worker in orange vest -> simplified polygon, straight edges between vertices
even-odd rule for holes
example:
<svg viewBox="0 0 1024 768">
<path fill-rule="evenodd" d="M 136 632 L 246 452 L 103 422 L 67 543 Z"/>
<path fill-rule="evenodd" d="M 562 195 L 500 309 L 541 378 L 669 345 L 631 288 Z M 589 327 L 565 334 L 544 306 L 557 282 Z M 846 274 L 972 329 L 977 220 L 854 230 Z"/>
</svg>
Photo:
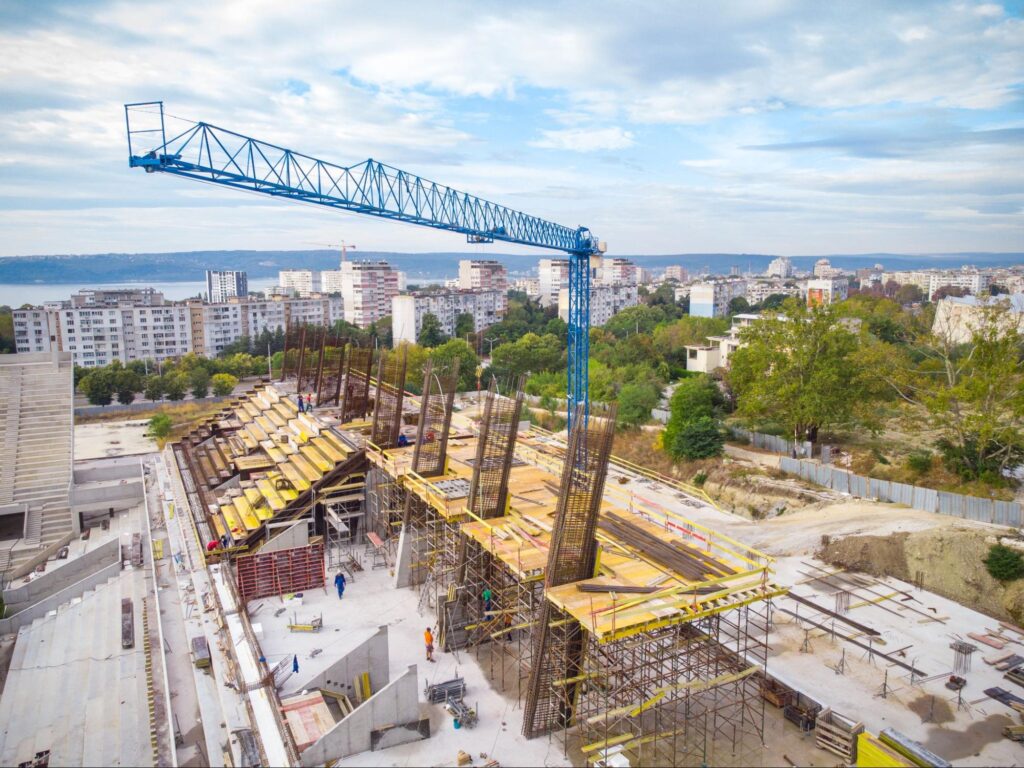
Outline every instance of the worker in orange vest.
<svg viewBox="0 0 1024 768">
<path fill-rule="evenodd" d="M 433 644 L 434 640 L 430 626 L 425 631 L 424 636 L 426 652 L 426 660 L 432 662 L 436 661 L 433 657 L 434 646 Z"/>
</svg>

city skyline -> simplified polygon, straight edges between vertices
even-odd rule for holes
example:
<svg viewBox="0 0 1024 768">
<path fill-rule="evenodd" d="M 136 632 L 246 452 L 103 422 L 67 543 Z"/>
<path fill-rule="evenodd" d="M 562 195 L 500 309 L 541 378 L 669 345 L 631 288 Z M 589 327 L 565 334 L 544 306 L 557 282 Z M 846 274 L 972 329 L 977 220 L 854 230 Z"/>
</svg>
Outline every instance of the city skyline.
<svg viewBox="0 0 1024 768">
<path fill-rule="evenodd" d="M 527 5 L 514 15 L 493 6 L 404 7 L 382 23 L 370 9 L 317 5 L 247 14 L 242 4 L 159 6 L 118 15 L 116 3 L 8 5 L 0 12 L 6 56 L 0 93 L 5 174 L 0 200 L 0 255 L 142 251 L 232 247 L 298 247 L 347 239 L 368 250 L 479 252 L 450 235 L 187 187 L 128 172 L 121 103 L 163 97 L 171 114 L 201 119 L 346 164 L 373 157 L 562 224 L 590 226 L 616 252 L 753 251 L 795 255 L 832 252 L 1020 250 L 1024 245 L 1020 95 L 1024 30 L 1020 3 L 930 3 L 845 7 L 787 3 L 721 6 L 712 18 L 680 10 L 623 14 L 613 8 Z M 139 18 L 159 35 L 140 32 Z"/>
</svg>

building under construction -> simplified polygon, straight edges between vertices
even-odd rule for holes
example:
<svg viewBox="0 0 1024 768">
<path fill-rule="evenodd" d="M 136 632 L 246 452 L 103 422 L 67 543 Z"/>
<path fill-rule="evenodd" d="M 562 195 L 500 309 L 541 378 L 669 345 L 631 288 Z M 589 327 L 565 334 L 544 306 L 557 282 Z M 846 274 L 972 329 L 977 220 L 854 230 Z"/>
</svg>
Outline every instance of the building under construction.
<svg viewBox="0 0 1024 768">
<path fill-rule="evenodd" d="M 440 649 L 473 656 L 494 686 L 522 705 L 522 731 L 527 738 L 558 737 L 567 756 L 604 764 L 749 765 L 761 762 L 764 724 L 763 684 L 772 598 L 784 591 L 771 581 L 771 558 L 607 482 L 611 460 L 615 412 L 579 412 L 566 443 L 523 422 L 521 381 L 485 391 L 474 419 L 452 411 L 458 371 L 427 364 L 419 381 L 408 382 L 404 352 L 373 353 L 325 335 L 313 338 L 290 333 L 282 380 L 260 386 L 227 407 L 176 445 L 173 451 L 198 536 L 211 558 L 229 562 L 242 604 L 254 597 L 324 585 L 324 559 L 337 566 L 355 543 L 393 569 L 396 588 L 417 590 L 421 614 L 436 614 Z M 313 537 L 304 547 L 284 550 L 268 543 L 297 520 L 308 520 Z M 312 395 L 312 413 L 298 411 L 301 394 Z"/>
</svg>

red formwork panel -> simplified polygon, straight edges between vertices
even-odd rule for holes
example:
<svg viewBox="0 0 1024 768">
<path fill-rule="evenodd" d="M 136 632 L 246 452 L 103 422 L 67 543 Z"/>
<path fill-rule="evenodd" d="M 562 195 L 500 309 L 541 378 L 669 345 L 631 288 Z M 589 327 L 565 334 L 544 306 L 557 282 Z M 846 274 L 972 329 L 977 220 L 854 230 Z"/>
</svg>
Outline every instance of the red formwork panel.
<svg viewBox="0 0 1024 768">
<path fill-rule="evenodd" d="M 241 556 L 235 559 L 237 583 L 239 594 L 244 604 L 258 598 L 297 592 L 315 588 L 321 588 L 325 585 L 324 542 L 317 542 L 310 545 L 270 552 Z"/>
</svg>

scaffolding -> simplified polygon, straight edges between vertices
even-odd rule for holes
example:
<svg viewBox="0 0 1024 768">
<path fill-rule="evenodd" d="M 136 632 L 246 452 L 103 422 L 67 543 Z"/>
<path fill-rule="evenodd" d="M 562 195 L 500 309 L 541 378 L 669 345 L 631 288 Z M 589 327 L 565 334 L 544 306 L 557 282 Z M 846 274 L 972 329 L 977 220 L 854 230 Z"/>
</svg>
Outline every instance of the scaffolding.
<svg viewBox="0 0 1024 768">
<path fill-rule="evenodd" d="M 407 362 L 406 347 L 402 346 L 398 351 L 389 354 L 382 350 L 379 357 L 376 381 L 376 389 L 371 434 L 371 440 L 379 449 L 388 449 L 397 446 L 402 422 L 402 410 Z"/>
</svg>

